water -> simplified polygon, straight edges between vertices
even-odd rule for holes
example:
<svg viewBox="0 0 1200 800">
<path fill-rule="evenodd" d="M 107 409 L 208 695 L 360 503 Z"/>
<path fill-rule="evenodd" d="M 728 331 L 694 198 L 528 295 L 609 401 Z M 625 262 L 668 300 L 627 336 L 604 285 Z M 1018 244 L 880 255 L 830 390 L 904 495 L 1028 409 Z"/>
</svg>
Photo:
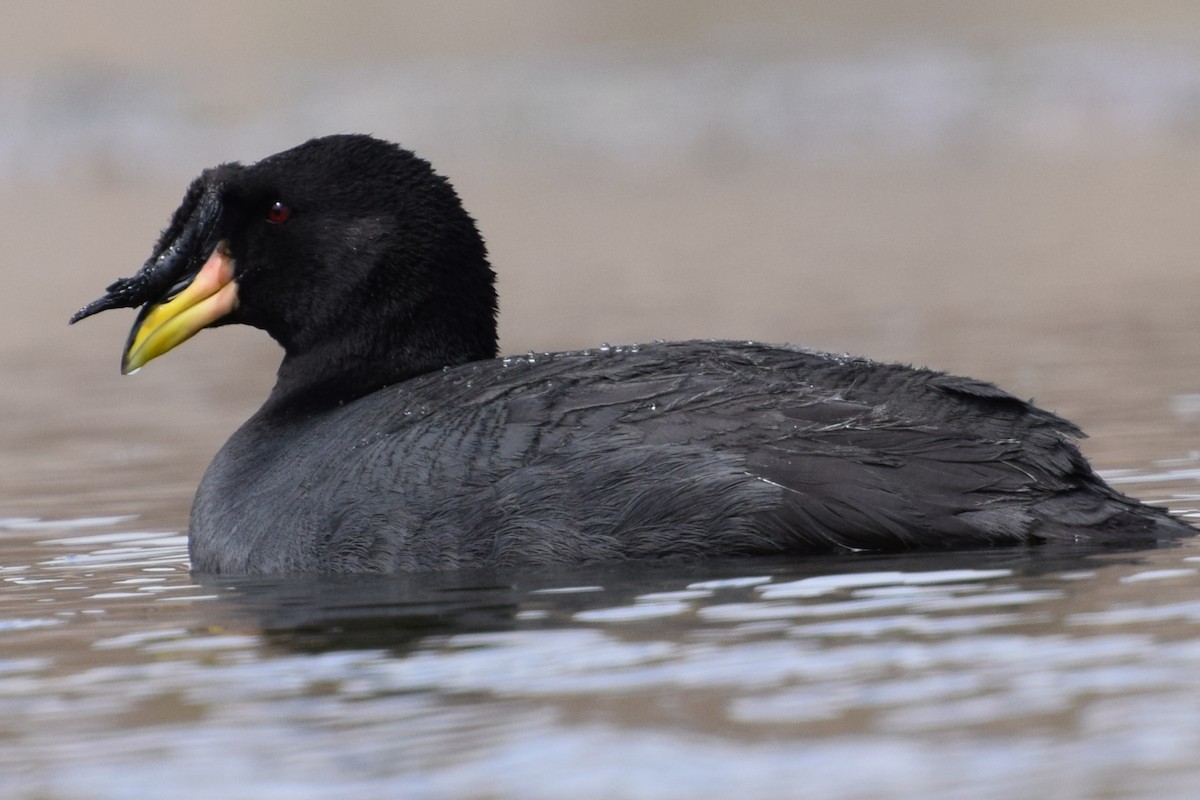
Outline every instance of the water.
<svg viewBox="0 0 1200 800">
<path fill-rule="evenodd" d="M 589 569 L 520 574 L 485 571 L 393 579 L 217 580 L 189 576 L 182 536 L 131 531 L 127 518 L 51 523 L 4 520 L 4 654 L 0 661 L 0 764 L 7 796 L 105 798 L 152 793 L 162 797 L 316 797 L 343 791 L 406 797 L 895 797 L 1021 797 L 1051 790 L 1059 797 L 1186 797 L 1200 779 L 1200 542 L 1149 552 L 1100 554 L 1069 548 Z"/>
<path fill-rule="evenodd" d="M 286 15 L 214 2 L 197 12 L 112 3 L 99 13 L 72 4 L 44 18 L 14 6 L 0 35 L 0 219 L 4 234 L 0 329 L 0 795 L 25 798 L 357 797 L 1192 798 L 1200 773 L 1200 541 L 1152 551 L 1098 553 L 1069 548 L 655 565 L 525 573 L 473 572 L 396 579 L 212 580 L 189 574 L 184 533 L 191 495 L 215 449 L 267 394 L 278 351 L 254 331 L 209 331 L 129 379 L 116 373 L 131 315 L 107 314 L 68 330 L 64 320 L 112 279 L 136 270 L 195 172 L 220 160 L 256 158 L 315 134 L 363 129 L 413 145 L 450 177 L 481 224 L 501 280 L 503 350 L 525 360 L 561 348 L 621 348 L 641 339 L 711 337 L 784 341 L 931 366 L 992 380 L 1080 423 L 1092 436 L 1083 449 L 1120 489 L 1200 520 L 1199 227 L 1199 12 L 1173 3 L 1141 3 L 1135 13 L 1046 2 L 1012 14 L 980 6 L 948 16 L 936 4 L 898 20 L 890 5 L 764 3 L 743 7 L 613 3 L 588 12 L 533 3 L 470 15 L 430 8 Z"/>
</svg>

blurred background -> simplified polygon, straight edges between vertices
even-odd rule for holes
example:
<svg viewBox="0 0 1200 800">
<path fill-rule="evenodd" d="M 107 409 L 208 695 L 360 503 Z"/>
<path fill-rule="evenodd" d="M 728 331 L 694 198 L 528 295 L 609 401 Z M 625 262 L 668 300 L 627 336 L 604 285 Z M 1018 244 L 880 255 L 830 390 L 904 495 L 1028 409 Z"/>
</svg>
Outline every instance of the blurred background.
<svg viewBox="0 0 1200 800">
<path fill-rule="evenodd" d="M 135 497 L 143 514 L 179 531 L 202 469 L 228 433 L 266 397 L 279 355 L 273 343 L 256 330 L 209 331 L 131 379 L 118 376 L 118 360 L 133 312 L 113 312 L 68 329 L 66 318 L 115 279 L 138 269 L 193 176 L 222 160 L 252 161 L 320 134 L 366 131 L 414 149 L 452 179 L 487 239 L 500 280 L 502 349 L 513 353 L 662 338 L 725 337 L 786 341 L 985 377 L 1073 418 L 1094 434 L 1085 449 L 1103 468 L 1135 468 L 1194 459 L 1200 416 L 1196 302 L 1200 269 L 1200 4 L 1183 0 L 1078 3 L 1046 0 L 997 4 L 872 0 L 701 2 L 329 2 L 84 3 L 8 0 L 0 5 L 0 413 L 0 516 L 126 512 Z"/>
</svg>

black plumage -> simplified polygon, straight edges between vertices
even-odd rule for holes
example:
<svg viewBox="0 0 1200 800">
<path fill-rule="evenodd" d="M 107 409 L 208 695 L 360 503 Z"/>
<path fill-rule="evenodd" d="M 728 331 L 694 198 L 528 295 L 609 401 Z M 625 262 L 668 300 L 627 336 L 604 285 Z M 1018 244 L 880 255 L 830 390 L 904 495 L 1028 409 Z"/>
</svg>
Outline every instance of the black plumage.
<svg viewBox="0 0 1200 800">
<path fill-rule="evenodd" d="M 170 304 L 206 262 L 226 254 L 237 289 L 237 305 L 211 324 L 239 322 L 263 328 L 285 348 L 277 383 L 265 405 L 232 436 L 207 470 L 194 504 L 189 532 L 193 568 L 202 572 L 395 572 L 486 565 L 577 563 L 619 559 L 983 546 L 1061 540 L 1129 545 L 1190 533 L 1191 528 L 1106 486 L 1079 453 L 1076 426 L 982 381 L 902 366 L 758 343 L 687 341 L 497 359 L 493 278 L 481 237 L 449 184 L 409 151 L 364 135 L 321 138 L 249 166 L 225 164 L 198 177 L 143 270 L 76 315 L 144 303 L 129 349 L 154 308 Z"/>
</svg>

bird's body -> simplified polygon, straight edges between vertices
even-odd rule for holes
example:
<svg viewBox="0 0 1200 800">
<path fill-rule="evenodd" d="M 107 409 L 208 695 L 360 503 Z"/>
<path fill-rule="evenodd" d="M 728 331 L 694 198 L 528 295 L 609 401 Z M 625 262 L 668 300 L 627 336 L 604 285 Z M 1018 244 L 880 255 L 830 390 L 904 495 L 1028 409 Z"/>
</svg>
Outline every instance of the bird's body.
<svg viewBox="0 0 1200 800">
<path fill-rule="evenodd" d="M 397 572 L 486 565 L 569 564 L 621 559 L 979 546 L 1060 540 L 1144 544 L 1191 532 L 1190 527 L 1109 488 L 1075 447 L 1076 426 L 984 382 L 911 367 L 756 343 L 689 341 L 495 359 L 494 292 L 482 242 L 449 185 L 409 152 L 368 137 L 328 137 L 246 167 L 225 164 L 199 178 L 141 274 L 116 284 L 81 316 L 118 305 L 146 305 L 131 336 L 125 364 L 134 368 L 181 341 L 174 321 L 209 303 L 203 325 L 242 321 L 265 329 L 286 348 L 278 383 L 267 403 L 234 434 L 209 467 L 193 505 L 190 534 L 193 568 L 201 572 Z M 187 294 L 208 281 L 199 301 Z M 220 293 L 236 283 L 236 301 Z"/>
<path fill-rule="evenodd" d="M 1056 539 L 1153 541 L 1163 516 L 1112 492 L 1095 476 L 1069 439 L 1079 433 L 1072 425 L 981 382 L 896 365 L 752 343 L 675 342 L 486 360 L 430 373 L 326 410 L 300 415 L 280 413 L 269 404 L 236 433 L 213 462 L 198 492 L 191 523 L 193 565 L 200 571 L 244 572 L 349 571 L 410 571 L 486 565 L 565 564 L 631 558 L 695 557 L 839 550 L 985 546 Z"/>
</svg>

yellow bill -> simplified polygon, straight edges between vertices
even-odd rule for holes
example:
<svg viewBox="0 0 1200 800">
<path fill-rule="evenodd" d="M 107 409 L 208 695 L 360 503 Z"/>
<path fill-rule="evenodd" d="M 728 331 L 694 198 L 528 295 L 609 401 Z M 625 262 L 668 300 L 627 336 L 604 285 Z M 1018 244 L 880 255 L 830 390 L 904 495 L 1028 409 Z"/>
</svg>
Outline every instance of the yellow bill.
<svg viewBox="0 0 1200 800">
<path fill-rule="evenodd" d="M 200 331 L 233 311 L 237 305 L 237 284 L 234 280 L 234 262 L 223 241 L 183 291 L 164 302 L 147 307 L 142 313 L 130 337 L 122 362 L 122 374 L 131 374 L 153 359 L 171 350 Z"/>
</svg>

